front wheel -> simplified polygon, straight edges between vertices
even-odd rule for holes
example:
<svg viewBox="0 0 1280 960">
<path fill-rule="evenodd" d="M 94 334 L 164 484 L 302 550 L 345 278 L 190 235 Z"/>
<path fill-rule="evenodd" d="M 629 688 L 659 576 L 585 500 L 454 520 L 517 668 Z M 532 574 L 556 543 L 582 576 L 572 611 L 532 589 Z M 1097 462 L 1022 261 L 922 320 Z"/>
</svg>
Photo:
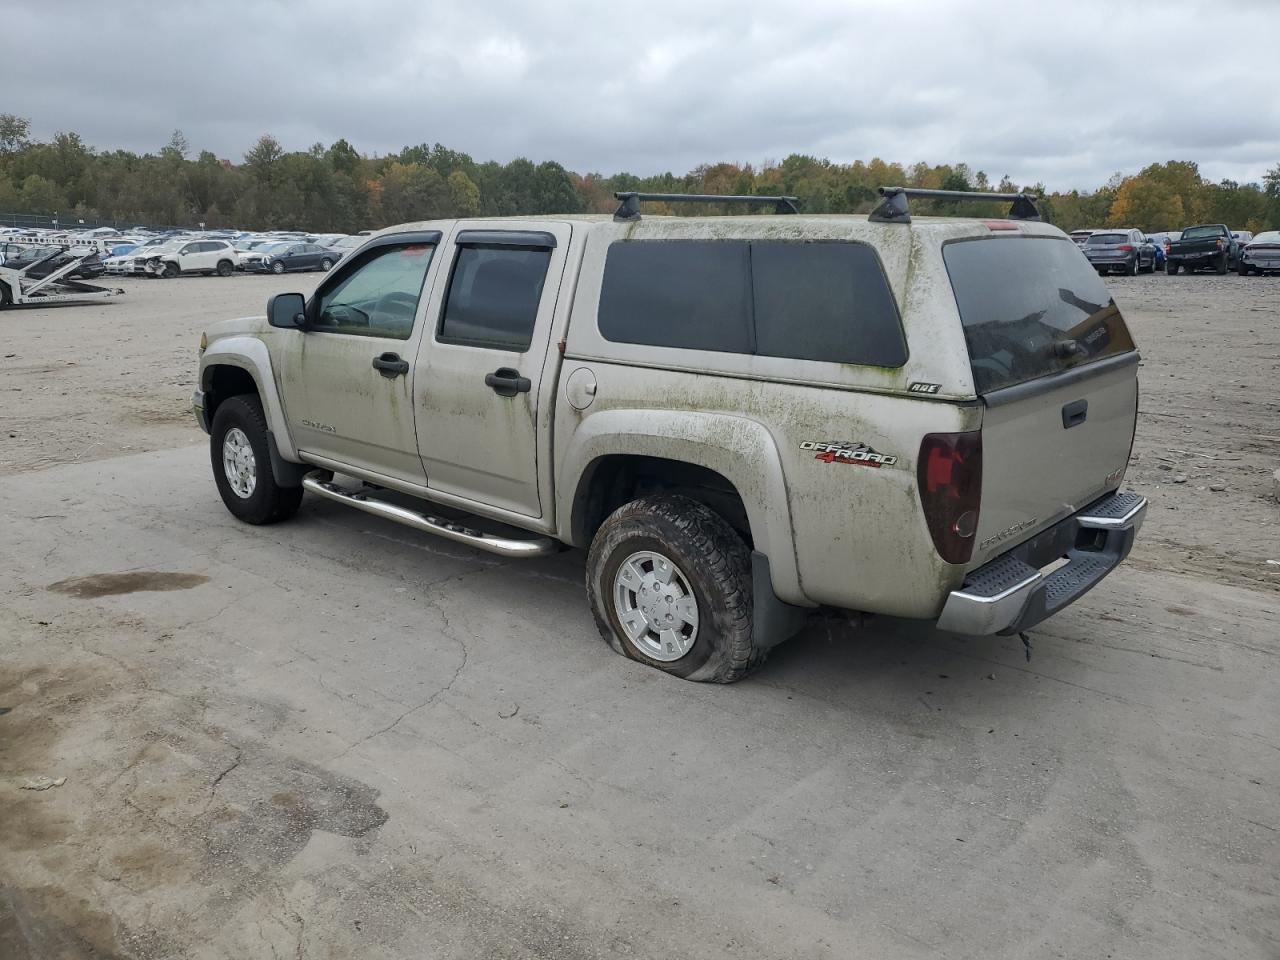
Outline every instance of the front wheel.
<svg viewBox="0 0 1280 960">
<path fill-rule="evenodd" d="M 277 261 L 271 265 L 271 270 L 273 274 L 280 275 L 285 272 L 285 268 L 283 262 Z"/>
<path fill-rule="evenodd" d="M 0 310 L 12 304 L 13 298 L 10 289 L 6 283 L 0 281 Z"/>
<path fill-rule="evenodd" d="M 178 265 L 172 262 L 164 264 L 162 275 L 163 277 L 169 279 L 176 278 L 180 272 Z"/>
<path fill-rule="evenodd" d="M 332 267 L 332 260 L 325 258 L 320 261 L 319 267 L 322 272 L 328 272 Z"/>
<path fill-rule="evenodd" d="M 765 659 L 753 638 L 751 560 L 745 543 L 725 520 L 702 503 L 679 495 L 654 495 L 619 507 L 600 527 L 591 543 L 586 566 L 587 587 L 592 611 L 601 635 L 614 650 L 629 658 L 688 680 L 728 683 L 742 678 Z"/>
<path fill-rule="evenodd" d="M 268 432 L 260 399 L 256 395 L 248 394 L 228 398 L 217 407 L 210 430 L 210 457 L 216 485 L 227 509 L 240 520 L 257 525 L 273 523 L 292 517 L 299 507 L 303 493 L 302 487 L 285 487 L 277 484 L 272 468 L 267 436 Z"/>
</svg>

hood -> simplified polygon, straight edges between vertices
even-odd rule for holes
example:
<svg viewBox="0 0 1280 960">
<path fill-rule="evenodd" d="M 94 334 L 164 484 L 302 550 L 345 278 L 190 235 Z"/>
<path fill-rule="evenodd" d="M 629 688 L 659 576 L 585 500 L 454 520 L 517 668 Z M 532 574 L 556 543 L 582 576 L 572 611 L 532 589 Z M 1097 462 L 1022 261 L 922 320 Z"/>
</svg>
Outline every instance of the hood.
<svg viewBox="0 0 1280 960">
<path fill-rule="evenodd" d="M 206 327 L 204 332 L 210 345 L 221 339 L 239 335 L 260 335 L 270 330 L 270 326 L 265 315 L 260 315 L 223 320 L 212 324 Z"/>
</svg>

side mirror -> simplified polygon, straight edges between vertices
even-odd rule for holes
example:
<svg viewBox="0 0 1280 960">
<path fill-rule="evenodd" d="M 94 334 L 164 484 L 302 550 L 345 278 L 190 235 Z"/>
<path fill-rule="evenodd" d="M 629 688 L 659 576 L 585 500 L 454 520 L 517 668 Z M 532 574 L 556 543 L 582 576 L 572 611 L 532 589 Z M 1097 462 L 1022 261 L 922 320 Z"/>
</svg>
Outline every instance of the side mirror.
<svg viewBox="0 0 1280 960">
<path fill-rule="evenodd" d="M 269 324 L 274 327 L 301 329 L 306 327 L 305 300 L 301 293 L 281 293 L 273 296 L 269 299 L 267 307 L 267 316 Z"/>
</svg>

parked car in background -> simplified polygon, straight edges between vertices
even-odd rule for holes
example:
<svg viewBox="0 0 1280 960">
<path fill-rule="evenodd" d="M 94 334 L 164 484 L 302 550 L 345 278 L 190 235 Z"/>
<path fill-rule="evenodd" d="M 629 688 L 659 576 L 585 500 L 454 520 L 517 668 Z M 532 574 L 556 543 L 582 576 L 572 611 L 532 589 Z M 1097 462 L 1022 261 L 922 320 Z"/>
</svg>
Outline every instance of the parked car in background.
<svg viewBox="0 0 1280 960">
<path fill-rule="evenodd" d="M 1096 231 L 1084 242 L 1083 251 L 1090 262 L 1101 275 L 1117 269 L 1132 277 L 1142 271 L 1155 272 L 1155 245 L 1149 243 L 1141 232 L 1135 229 Z"/>
<path fill-rule="evenodd" d="M 340 259 L 334 252 L 317 244 L 316 243 L 281 243 L 263 246 L 257 254 L 245 259 L 244 269 L 257 272 L 270 272 L 276 274 L 313 270 L 328 271 Z"/>
<path fill-rule="evenodd" d="M 1219 274 L 1226 274 L 1228 270 L 1238 266 L 1240 246 L 1225 224 L 1205 224 L 1189 227 L 1182 231 L 1180 239 L 1171 242 L 1166 251 L 1166 273 L 1174 276 L 1181 268 L 1191 272 L 1202 268 L 1211 267 Z"/>
<path fill-rule="evenodd" d="M 176 239 L 162 236 L 157 236 L 144 241 L 131 252 L 119 255 L 111 255 L 103 261 L 106 273 L 116 275 L 145 274 L 144 266 L 148 256 L 167 250 L 171 247 L 175 250 L 184 242 L 185 238 Z"/>
<path fill-rule="evenodd" d="M 1231 235 L 1242 248 L 1254 239 L 1254 234 L 1250 231 L 1231 231 Z"/>
<path fill-rule="evenodd" d="M 149 255 L 142 264 L 146 273 L 154 277 L 173 278 L 185 273 L 201 273 L 207 275 L 231 276 L 234 271 L 237 260 L 235 249 L 228 241 L 195 239 L 178 244 L 175 250 Z"/>
<path fill-rule="evenodd" d="M 1069 235 L 1073 242 L 1082 247 L 1092 234 L 1098 231 L 1088 229 L 1079 229 L 1071 232 Z"/>
<path fill-rule="evenodd" d="M 1269 271 L 1280 271 L 1280 231 L 1266 231 L 1256 235 L 1242 249 L 1237 269 L 1239 275 L 1262 274 Z"/>
<path fill-rule="evenodd" d="M 367 237 L 360 235 L 347 236 L 328 245 L 328 248 L 338 255 L 339 260 L 349 254 L 360 246 L 366 241 Z"/>
</svg>

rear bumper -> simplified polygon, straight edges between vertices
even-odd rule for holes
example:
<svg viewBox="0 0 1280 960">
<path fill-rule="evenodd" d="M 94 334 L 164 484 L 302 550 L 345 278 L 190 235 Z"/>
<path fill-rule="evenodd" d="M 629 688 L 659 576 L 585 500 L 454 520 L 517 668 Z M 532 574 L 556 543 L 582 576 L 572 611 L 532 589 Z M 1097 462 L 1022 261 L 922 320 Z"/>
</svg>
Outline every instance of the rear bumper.
<svg viewBox="0 0 1280 960">
<path fill-rule="evenodd" d="M 939 629 L 975 635 L 1010 634 L 1029 629 L 1077 599 L 1098 583 L 1127 556 L 1145 517 L 1148 500 L 1135 493 L 1111 493 L 969 574 L 961 588 L 950 593 L 938 622 Z M 1042 569 L 1065 557 L 1066 563 L 1046 574 Z"/>
</svg>

